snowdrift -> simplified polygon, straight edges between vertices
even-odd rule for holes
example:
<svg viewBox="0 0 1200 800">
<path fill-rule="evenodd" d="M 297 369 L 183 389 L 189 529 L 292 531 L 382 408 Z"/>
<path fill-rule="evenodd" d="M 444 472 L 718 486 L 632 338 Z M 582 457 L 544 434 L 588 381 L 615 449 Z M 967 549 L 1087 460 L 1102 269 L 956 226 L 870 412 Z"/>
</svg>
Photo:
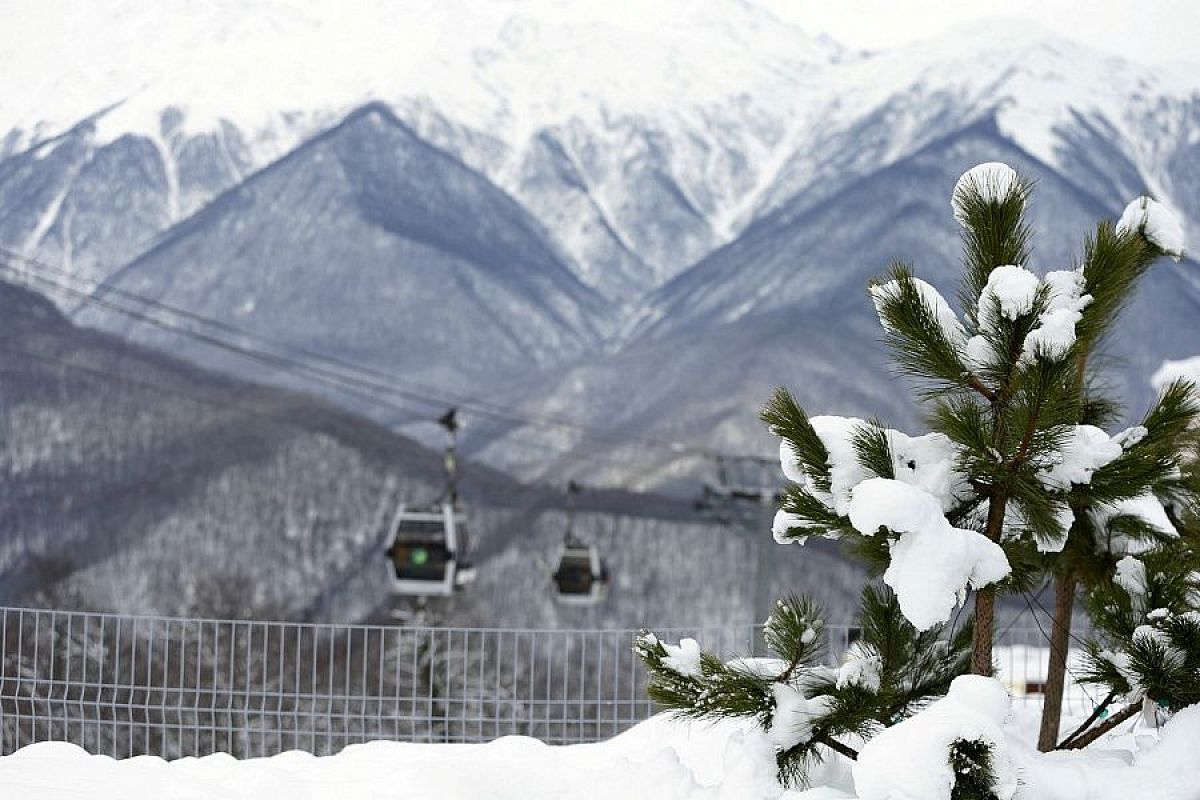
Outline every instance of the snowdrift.
<svg viewBox="0 0 1200 800">
<path fill-rule="evenodd" d="M 773 748 L 762 732 L 735 723 L 689 724 L 658 716 L 606 742 L 554 747 L 526 737 L 506 737 L 480 746 L 380 742 L 351 746 L 335 756 L 320 758 L 296 750 L 269 758 L 238 761 L 225 754 L 167 762 L 148 755 L 120 761 L 92 755 L 73 745 L 51 742 L 32 745 L 0 760 L 0 797 L 45 800 L 161 800 L 168 798 L 243 800 L 282 796 L 294 800 L 404 798 L 408 800 L 597 800 L 615 798 L 716 800 L 854 800 L 850 764 L 838 757 L 812 770 L 813 789 L 784 791 L 776 784 Z M 1155 736 L 1139 735 L 1135 752 L 1117 746 L 1130 738 L 1109 742 L 1110 749 L 1038 755 L 1025 734 L 1037 727 L 1017 706 L 1003 727 L 1017 780 L 1016 800 L 1200 800 L 1200 706 L 1182 710 Z M 894 800 L 936 800 L 915 795 L 891 795 Z M 889 757 L 906 758 L 903 748 L 896 748 Z"/>
</svg>

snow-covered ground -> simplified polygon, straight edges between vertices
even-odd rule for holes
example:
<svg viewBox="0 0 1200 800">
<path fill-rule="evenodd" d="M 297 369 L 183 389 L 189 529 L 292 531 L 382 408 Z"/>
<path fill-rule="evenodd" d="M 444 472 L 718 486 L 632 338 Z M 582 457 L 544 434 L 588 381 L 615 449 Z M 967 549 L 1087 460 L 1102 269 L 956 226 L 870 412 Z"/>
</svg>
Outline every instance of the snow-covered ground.
<svg viewBox="0 0 1200 800">
<path fill-rule="evenodd" d="M 780 793 L 774 781 L 774 757 L 765 736 L 732 723 L 708 726 L 677 724 L 658 716 L 604 743 L 552 747 L 527 737 L 505 737 L 486 744 L 458 745 L 376 742 L 348 747 L 336 756 L 321 758 L 295 751 L 269 758 L 238 761 L 224 754 L 166 762 L 153 756 L 116 761 L 106 756 L 90 756 L 76 746 L 62 743 L 35 744 L 0 760 L 0 798 L 123 800 L 173 798 L 220 798 L 227 800 L 270 798 L 349 800 L 353 798 L 403 798 L 407 800 L 463 800 L 481 798 L 544 800 L 571 798 L 777 798 Z"/>
<path fill-rule="evenodd" d="M 856 797 L 849 763 L 837 758 L 811 771 L 812 789 L 783 790 L 776 784 L 773 748 L 763 732 L 731 722 L 712 724 L 674 722 L 660 715 L 613 739 L 601 743 L 555 747 L 525 737 L 508 737 L 479 745 L 438 745 L 377 742 L 349 747 L 337 755 L 320 759 L 299 751 L 241 762 L 223 754 L 167 762 L 149 755 L 120 761 L 91 755 L 76 746 L 53 742 L 32 745 L 0 760 L 0 797 L 36 800 L 148 800 L 216 798 L 231 800 L 286 797 L 290 800 L 394 798 L 409 800 L 561 800 L 565 798 L 680 798 L 712 800 L 836 800 Z M 1002 730 L 1017 781 L 1015 800 L 1197 800 L 1200 796 L 1200 706 L 1181 711 L 1159 732 L 1109 740 L 1103 749 L 1040 756 L 1025 743 L 1036 729 L 1036 715 L 1018 704 L 1010 712 Z M 907 740 L 884 758 L 906 759 L 923 744 L 912 737 L 900 737 Z M 881 797 L 925 800 L 914 795 Z"/>
</svg>

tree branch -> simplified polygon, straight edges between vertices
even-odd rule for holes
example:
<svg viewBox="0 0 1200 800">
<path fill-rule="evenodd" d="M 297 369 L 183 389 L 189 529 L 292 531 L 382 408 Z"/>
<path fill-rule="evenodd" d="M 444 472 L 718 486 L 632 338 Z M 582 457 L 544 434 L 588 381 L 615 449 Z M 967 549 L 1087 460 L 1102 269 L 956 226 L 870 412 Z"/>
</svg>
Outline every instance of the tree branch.
<svg viewBox="0 0 1200 800">
<path fill-rule="evenodd" d="M 1141 711 L 1141 703 L 1133 703 L 1108 719 L 1103 724 L 1074 740 L 1065 749 L 1071 750 L 1084 748 Z"/>
<path fill-rule="evenodd" d="M 792 659 L 784 670 L 774 681 L 778 683 L 787 683 L 794 672 L 800 665 L 803 659 L 803 652 Z"/>
<path fill-rule="evenodd" d="M 1029 417 L 1017 453 L 1009 466 L 1009 473 L 1014 472 L 1024 463 L 1036 431 L 1038 418 L 1045 396 L 1039 392 L 1038 398 Z"/>
<path fill-rule="evenodd" d="M 823 745 L 845 757 L 857 761 L 858 751 L 828 736 L 821 735 L 821 736 L 814 737 L 813 741 Z"/>
<path fill-rule="evenodd" d="M 966 381 L 968 386 L 977 392 L 990 402 L 994 402 L 996 398 L 996 392 L 988 387 L 974 374 L 968 373 L 966 376 Z"/>
<path fill-rule="evenodd" d="M 1053 748 L 1057 750 L 1067 749 L 1075 738 L 1085 731 L 1088 727 L 1096 721 L 1100 716 L 1111 704 L 1115 697 L 1115 692 L 1109 692 L 1099 705 L 1095 708 L 1089 717 L 1069 735 Z"/>
</svg>

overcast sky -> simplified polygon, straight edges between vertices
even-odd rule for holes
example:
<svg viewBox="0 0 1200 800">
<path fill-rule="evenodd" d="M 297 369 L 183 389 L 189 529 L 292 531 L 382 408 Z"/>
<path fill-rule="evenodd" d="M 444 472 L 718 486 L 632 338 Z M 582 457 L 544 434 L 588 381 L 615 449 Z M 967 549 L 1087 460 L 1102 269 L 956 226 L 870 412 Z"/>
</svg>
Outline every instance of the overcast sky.
<svg viewBox="0 0 1200 800">
<path fill-rule="evenodd" d="M 1078 40 L 1119 53 L 1131 59 L 1151 63 L 1170 61 L 1200 62 L 1200 0 L 988 0 L 842 0 L 760 0 L 779 16 L 812 32 L 826 32 L 847 46 L 875 49 L 929 37 L 955 25 L 1002 16 L 1028 19 Z"/>
</svg>

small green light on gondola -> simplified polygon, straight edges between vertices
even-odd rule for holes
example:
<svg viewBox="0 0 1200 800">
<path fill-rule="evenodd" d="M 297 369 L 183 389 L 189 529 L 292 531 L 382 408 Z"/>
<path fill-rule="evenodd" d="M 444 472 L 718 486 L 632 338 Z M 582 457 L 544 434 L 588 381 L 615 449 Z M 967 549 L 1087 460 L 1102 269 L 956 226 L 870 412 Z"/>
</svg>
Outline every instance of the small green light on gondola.
<svg viewBox="0 0 1200 800">
<path fill-rule="evenodd" d="M 421 566 L 427 563 L 429 559 L 429 553 L 427 549 L 423 548 L 414 548 L 411 553 L 410 559 L 413 564 L 417 566 Z"/>
</svg>

